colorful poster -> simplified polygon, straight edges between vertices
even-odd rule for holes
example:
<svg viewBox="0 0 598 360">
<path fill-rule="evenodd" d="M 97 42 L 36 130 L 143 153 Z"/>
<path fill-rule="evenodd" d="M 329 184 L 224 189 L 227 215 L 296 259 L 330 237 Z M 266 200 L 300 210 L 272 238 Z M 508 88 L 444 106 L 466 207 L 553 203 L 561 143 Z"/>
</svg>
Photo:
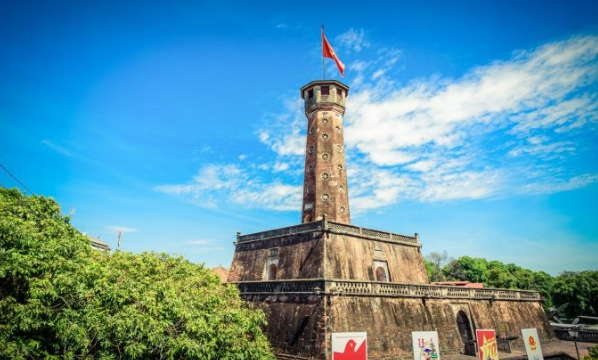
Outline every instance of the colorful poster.
<svg viewBox="0 0 598 360">
<path fill-rule="evenodd" d="M 439 346 L 438 335 L 437 331 L 421 331 L 417 332 L 412 332 L 413 349 L 414 355 L 414 360 L 440 360 L 439 355 Z"/>
<path fill-rule="evenodd" d="M 332 360 L 367 360 L 367 332 L 353 332 L 351 333 L 332 333 Z"/>
<path fill-rule="evenodd" d="M 522 334 L 522 338 L 524 342 L 527 355 L 529 360 L 544 360 L 536 328 L 529 329 L 521 329 Z"/>
<path fill-rule="evenodd" d="M 498 360 L 498 351 L 496 337 L 494 329 L 480 329 L 476 330 L 476 334 L 478 349 L 478 356 L 479 360 Z"/>
</svg>

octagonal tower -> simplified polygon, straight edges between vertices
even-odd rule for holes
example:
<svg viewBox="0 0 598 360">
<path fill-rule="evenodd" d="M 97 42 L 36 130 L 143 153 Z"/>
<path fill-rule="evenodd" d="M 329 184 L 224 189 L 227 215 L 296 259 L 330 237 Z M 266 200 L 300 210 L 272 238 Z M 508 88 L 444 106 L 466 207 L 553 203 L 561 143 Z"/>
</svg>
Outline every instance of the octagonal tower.
<svg viewBox="0 0 598 360">
<path fill-rule="evenodd" d="M 325 215 L 328 220 L 344 223 L 350 223 L 350 215 L 345 160 L 343 128 L 342 120 L 345 110 L 345 101 L 350 88 L 337 80 L 321 80 L 311 82 L 301 88 L 301 95 L 304 100 L 305 110 L 308 125 L 307 129 L 306 152 L 303 194 L 302 223 L 322 220 Z"/>
</svg>

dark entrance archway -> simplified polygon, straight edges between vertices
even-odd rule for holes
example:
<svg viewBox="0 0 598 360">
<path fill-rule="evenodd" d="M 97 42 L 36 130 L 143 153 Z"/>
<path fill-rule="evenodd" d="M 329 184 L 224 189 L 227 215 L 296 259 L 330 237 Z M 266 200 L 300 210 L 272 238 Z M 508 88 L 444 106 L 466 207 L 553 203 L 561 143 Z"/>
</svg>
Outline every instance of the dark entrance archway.
<svg viewBox="0 0 598 360">
<path fill-rule="evenodd" d="M 459 332 L 464 345 L 464 355 L 476 356 L 475 349 L 475 342 L 469 319 L 468 318 L 464 311 L 459 311 L 457 315 L 457 323 Z"/>
</svg>

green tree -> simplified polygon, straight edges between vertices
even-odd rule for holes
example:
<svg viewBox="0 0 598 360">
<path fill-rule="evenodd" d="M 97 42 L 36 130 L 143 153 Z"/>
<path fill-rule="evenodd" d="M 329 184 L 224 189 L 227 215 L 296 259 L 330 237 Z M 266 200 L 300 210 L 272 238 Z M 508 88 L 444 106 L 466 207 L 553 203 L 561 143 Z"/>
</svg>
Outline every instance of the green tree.
<svg viewBox="0 0 598 360">
<path fill-rule="evenodd" d="M 428 274 L 430 281 L 433 282 L 443 281 L 446 280 L 442 270 L 449 260 L 448 254 L 445 249 L 442 253 L 438 252 L 433 252 L 427 255 L 425 261 Z"/>
<path fill-rule="evenodd" d="M 486 282 L 488 278 L 488 269 L 487 260 L 480 258 L 472 258 L 468 256 L 463 256 L 450 262 L 443 270 L 443 272 L 448 279 L 461 280 L 466 280 L 474 282 Z"/>
<path fill-rule="evenodd" d="M 598 271 L 583 271 L 579 272 L 565 272 L 555 278 L 552 290 L 552 300 L 555 305 L 570 303 L 564 311 L 568 316 L 575 317 L 580 315 L 593 316 L 598 316 Z"/>
<path fill-rule="evenodd" d="M 594 346 L 590 348 L 589 349 L 589 354 L 583 357 L 582 360 L 598 360 L 598 346 Z"/>
<path fill-rule="evenodd" d="M 240 300 L 238 291 L 233 286 L 224 286 L 205 267 L 163 254 L 146 253 L 138 255 L 120 252 L 111 255 L 91 249 L 88 240 L 68 223 L 60 214 L 60 208 L 54 200 L 42 197 L 26 197 L 16 190 L 0 190 L 0 358 L 22 359 L 31 358 L 60 359 L 64 358 L 113 359 L 273 359 L 270 347 L 260 328 L 266 323 L 263 312 L 250 310 Z"/>
</svg>

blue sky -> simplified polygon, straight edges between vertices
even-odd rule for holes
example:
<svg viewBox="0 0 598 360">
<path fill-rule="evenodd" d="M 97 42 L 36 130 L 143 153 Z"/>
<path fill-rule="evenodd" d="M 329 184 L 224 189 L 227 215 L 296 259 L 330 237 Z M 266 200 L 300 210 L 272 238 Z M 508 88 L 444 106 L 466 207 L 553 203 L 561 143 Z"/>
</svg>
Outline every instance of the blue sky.
<svg viewBox="0 0 598 360">
<path fill-rule="evenodd" d="M 137 252 L 147 250 L 180 254 L 209 266 L 231 265 L 236 231 L 250 233 L 299 223 L 305 127 L 299 87 L 322 76 L 319 32 L 322 23 L 336 52 L 347 67 L 341 79 L 332 60 L 327 60 L 327 78 L 339 79 L 351 87 L 344 121 L 352 224 L 398 233 L 420 233 L 424 254 L 445 250 L 453 257 L 466 255 L 502 261 L 555 274 L 565 270 L 598 269 L 598 4 L 594 1 L 488 1 L 304 2 L 246 1 L 92 2 L 41 2 L 19 1 L 0 5 L 0 162 L 35 193 L 56 198 L 66 214 L 74 207 L 74 226 L 115 246 L 118 229 L 123 232 L 122 249 Z M 10 187 L 20 185 L 0 170 L 0 185 Z"/>
</svg>

